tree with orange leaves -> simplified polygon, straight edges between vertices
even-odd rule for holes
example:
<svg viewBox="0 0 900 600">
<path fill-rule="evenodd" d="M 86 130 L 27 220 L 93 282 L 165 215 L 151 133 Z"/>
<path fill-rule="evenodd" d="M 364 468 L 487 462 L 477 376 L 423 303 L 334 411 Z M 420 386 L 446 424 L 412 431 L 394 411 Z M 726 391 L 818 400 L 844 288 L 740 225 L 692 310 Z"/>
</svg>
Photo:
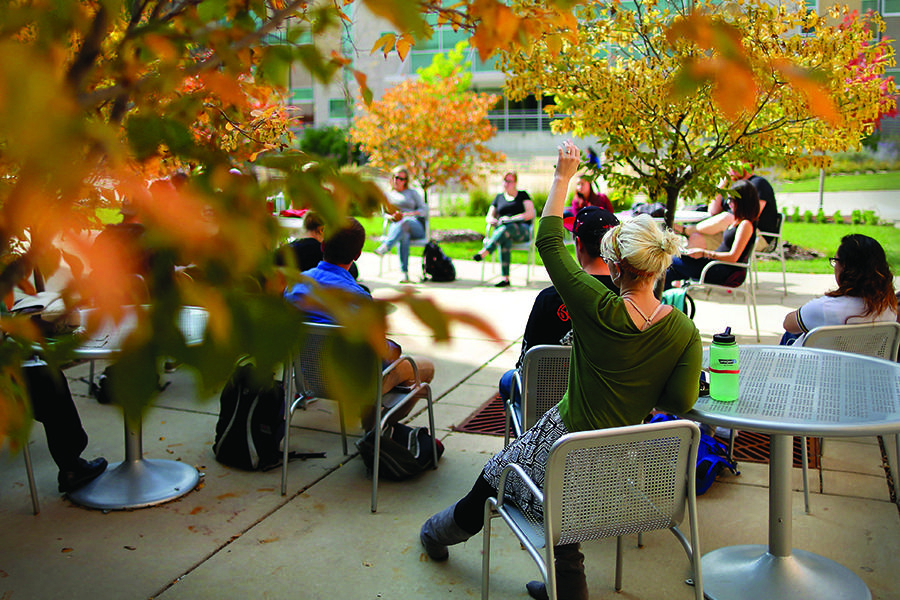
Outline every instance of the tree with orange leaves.
<svg viewBox="0 0 900 600">
<path fill-rule="evenodd" d="M 401 164 L 408 170 L 411 178 L 420 182 L 428 203 L 428 189 L 453 181 L 465 184 L 472 182 L 485 166 L 503 161 L 504 155 L 488 148 L 487 144 L 497 132 L 488 120 L 488 112 L 500 98 L 495 95 L 473 92 L 468 89 L 471 76 L 463 59 L 463 42 L 446 57 L 438 55 L 431 67 L 419 70 L 419 78 L 404 81 L 388 89 L 381 99 L 360 107 L 350 132 L 352 138 L 369 157 L 371 165 L 388 170 Z"/>
<path fill-rule="evenodd" d="M 820 166 L 830 160 L 824 152 L 858 147 L 878 116 L 896 105 L 894 80 L 883 79 L 884 67 L 894 64 L 888 40 L 870 44 L 871 30 L 882 25 L 877 17 L 858 17 L 844 7 L 834 7 L 826 17 L 807 10 L 803 2 L 792 6 L 749 0 L 736 4 L 703 0 L 666 2 L 637 0 L 628 7 L 596 0 L 577 7 L 579 43 L 560 42 L 549 33 L 530 52 L 507 52 L 505 66 L 512 74 L 507 84 L 511 98 L 521 97 L 538 89 L 557 98 L 548 110 L 565 115 L 553 123 L 553 131 L 597 138 L 606 158 L 596 169 L 614 188 L 646 192 L 651 199 L 667 201 L 669 224 L 679 197 L 712 196 L 731 165 L 745 161 L 759 165 L 779 164 L 787 167 Z"/>
<path fill-rule="evenodd" d="M 285 359 L 303 336 L 299 315 L 280 298 L 285 282 L 297 274 L 274 266 L 273 250 L 283 233 L 265 207 L 265 197 L 286 190 L 295 206 L 316 208 L 330 225 L 338 224 L 354 204 L 365 214 L 378 209 L 385 199 L 377 187 L 357 173 L 344 173 L 313 156 L 290 149 L 290 116 L 283 104 L 291 64 L 300 61 L 318 81 L 328 83 L 340 69 L 350 69 L 347 58 L 304 40 L 338 29 L 346 18 L 341 2 L 312 3 L 307 0 L 70 0 L 48 4 L 34 0 L 3 1 L 0 38 L 0 297 L 9 298 L 14 290 L 32 293 L 43 277 L 65 282 L 60 290 L 70 311 L 89 306 L 98 314 L 120 319 L 124 305 L 148 301 L 132 293 L 133 269 L 120 250 L 94 245 L 91 238 L 101 223 L 96 211 L 128 201 L 144 226 L 143 248 L 165 258 L 159 265 L 190 265 L 190 274 L 156 266 L 143 273 L 150 308 L 140 312 L 140 326 L 119 358 L 134 376 L 126 378 L 129 391 L 119 395 L 137 409 L 147 404 L 156 389 L 139 383 L 153 380 L 162 358 L 171 357 L 198 371 L 207 395 L 225 382 L 237 357 L 251 353 L 263 372 Z M 67 359 L 72 342 L 57 344 L 43 338 L 28 318 L 4 316 L 0 320 L 0 443 L 14 429 L 21 440 L 28 420 L 16 374 L 20 360 L 42 344 L 44 355 L 56 363 Z M 376 337 L 385 327 L 386 304 L 376 301 L 370 311 L 342 311 L 339 300 L 334 303 L 349 334 Z M 209 314 L 206 338 L 201 347 L 188 348 L 176 325 L 179 306 L 201 305 Z M 424 33 L 423 7 L 404 0 L 364 0 L 384 11 L 399 28 Z M 445 340 L 448 323 L 458 319 L 479 326 L 470 316 L 435 310 L 429 301 L 416 298 L 414 311 Z M 148 184 L 182 169 L 189 174 L 189 182 L 179 187 Z M 256 166 L 266 167 L 272 177 L 256 178 Z M 387 301 L 405 302 L 407 294 Z M 467 26 L 479 27 L 466 15 Z"/>
</svg>

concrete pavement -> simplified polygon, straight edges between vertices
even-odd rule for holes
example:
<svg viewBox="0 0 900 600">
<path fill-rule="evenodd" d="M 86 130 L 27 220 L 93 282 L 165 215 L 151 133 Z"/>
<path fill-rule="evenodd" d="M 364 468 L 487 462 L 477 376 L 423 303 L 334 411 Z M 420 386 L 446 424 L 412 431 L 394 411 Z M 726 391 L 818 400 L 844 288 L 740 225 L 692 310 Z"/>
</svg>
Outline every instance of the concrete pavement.
<svg viewBox="0 0 900 600">
<path fill-rule="evenodd" d="M 530 286 L 524 286 L 524 267 L 514 266 L 512 288 L 499 289 L 480 284 L 480 264 L 456 260 L 460 280 L 449 284 L 421 284 L 414 287 L 446 308 L 469 310 L 490 319 L 502 340 L 496 343 L 474 329 L 458 328 L 450 344 L 434 344 L 423 327 L 401 309 L 391 315 L 391 332 L 407 351 L 432 357 L 438 366 L 434 385 L 438 434 L 447 448 L 439 469 L 404 483 L 381 481 L 378 514 L 369 512 L 370 482 L 359 457 L 341 455 L 335 405 L 323 400 L 293 418 L 293 450 L 325 450 L 328 458 L 291 462 L 288 496 L 279 495 L 280 471 L 246 473 L 216 463 L 211 449 L 218 406 L 217 397 L 199 399 L 190 373 L 182 370 L 164 377 L 172 382 L 145 416 L 143 438 L 146 457 L 177 459 L 196 466 L 205 474 L 198 489 L 173 502 L 140 510 L 104 513 L 75 506 L 56 493 L 56 474 L 40 425 L 33 430 L 31 447 L 43 511 L 32 517 L 22 457 L 0 453 L 0 599 L 163 599 L 234 598 L 317 599 L 479 597 L 481 536 L 452 549 L 449 562 L 435 565 L 422 554 L 416 535 L 422 521 L 466 493 L 489 455 L 500 449 L 502 439 L 451 430 L 492 395 L 500 375 L 515 363 L 525 320 L 537 291 L 549 283 L 541 268 Z M 794 493 L 794 547 L 818 552 L 848 567 L 866 582 L 876 600 L 900 599 L 896 583 L 900 562 L 900 514 L 891 501 L 876 439 L 827 440 L 822 492 L 813 493 L 811 515 L 803 514 L 801 493 Z M 613 592 L 614 541 L 606 540 L 585 544 L 591 598 L 689 599 L 693 591 L 683 583 L 689 566 L 674 536 L 660 532 L 645 536 L 645 548 L 626 547 L 623 594 Z M 766 543 L 767 466 L 743 463 L 740 476 L 724 476 L 699 500 L 701 552 L 732 544 Z M 762 273 L 758 305 L 763 343 L 777 343 L 784 314 L 832 286 L 831 276 L 789 274 L 787 299 L 780 292 L 780 273 Z M 123 426 L 118 408 L 96 404 L 77 377 L 86 374 L 86 364 L 66 372 L 91 441 L 86 455 L 103 455 L 115 462 L 123 457 Z M 540 576 L 530 559 L 506 530 L 494 529 L 492 598 L 527 598 L 523 583 Z M 728 297 L 699 298 L 695 320 L 706 343 L 728 324 L 743 343 L 757 343 L 744 305 Z M 398 289 L 399 271 L 365 279 L 377 296 L 385 297 Z M 361 260 L 361 273 L 377 273 L 377 258 L 366 254 Z M 425 424 L 421 410 L 412 421 Z"/>
</svg>

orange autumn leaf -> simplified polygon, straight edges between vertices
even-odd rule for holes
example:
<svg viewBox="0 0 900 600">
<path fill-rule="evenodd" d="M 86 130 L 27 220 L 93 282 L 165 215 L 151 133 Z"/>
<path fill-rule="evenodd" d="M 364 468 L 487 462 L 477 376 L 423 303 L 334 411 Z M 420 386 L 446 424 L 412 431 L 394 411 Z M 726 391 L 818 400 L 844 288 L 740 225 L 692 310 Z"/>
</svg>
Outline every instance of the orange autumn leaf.
<svg viewBox="0 0 900 600">
<path fill-rule="evenodd" d="M 211 93 L 217 96 L 227 104 L 242 104 L 245 100 L 245 96 L 238 81 L 232 77 L 216 71 L 203 72 L 199 77 L 206 89 Z"/>
<path fill-rule="evenodd" d="M 836 107 L 827 89 L 815 80 L 807 71 L 788 61 L 775 61 L 773 65 L 790 83 L 794 87 L 802 92 L 812 113 L 826 121 L 833 127 L 838 128 L 842 126 L 843 120 Z"/>
</svg>

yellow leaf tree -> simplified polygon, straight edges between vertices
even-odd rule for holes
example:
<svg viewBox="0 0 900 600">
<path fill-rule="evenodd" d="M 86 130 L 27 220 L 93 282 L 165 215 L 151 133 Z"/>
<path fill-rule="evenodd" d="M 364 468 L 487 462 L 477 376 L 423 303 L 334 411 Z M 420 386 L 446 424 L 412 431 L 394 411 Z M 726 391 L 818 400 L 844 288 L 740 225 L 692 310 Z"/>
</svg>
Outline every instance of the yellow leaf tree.
<svg viewBox="0 0 900 600">
<path fill-rule="evenodd" d="M 361 149 L 368 154 L 372 165 L 386 170 L 400 165 L 407 168 L 412 178 L 420 182 L 428 202 L 428 189 L 453 181 L 468 184 L 488 165 L 504 161 L 504 155 L 489 148 L 487 144 L 497 132 L 488 120 L 488 112 L 499 100 L 499 96 L 469 91 L 470 75 L 463 60 L 462 44 L 445 58 L 440 54 L 429 69 L 420 69 L 418 78 L 404 81 L 388 89 L 383 97 L 367 106 L 361 104 L 350 133 L 353 140 L 361 144 Z"/>
<path fill-rule="evenodd" d="M 646 192 L 651 199 L 667 202 L 669 223 L 679 197 L 710 196 L 731 165 L 742 160 L 758 165 L 781 164 L 789 168 L 827 163 L 825 152 L 855 148 L 872 130 L 874 121 L 896 105 L 894 80 L 882 78 L 884 68 L 894 63 L 888 42 L 869 44 L 872 29 L 882 26 L 877 17 L 860 17 L 843 7 L 834 7 L 826 18 L 806 9 L 803 4 L 790 6 L 752 0 L 734 3 L 637 0 L 627 4 L 591 1 L 577 8 L 579 44 L 562 43 L 549 32 L 529 51 L 505 53 L 505 66 L 512 74 L 506 84 L 513 99 L 537 91 L 557 97 L 549 112 L 563 115 L 551 125 L 556 132 L 597 138 L 606 157 L 597 170 L 615 187 Z"/>
</svg>

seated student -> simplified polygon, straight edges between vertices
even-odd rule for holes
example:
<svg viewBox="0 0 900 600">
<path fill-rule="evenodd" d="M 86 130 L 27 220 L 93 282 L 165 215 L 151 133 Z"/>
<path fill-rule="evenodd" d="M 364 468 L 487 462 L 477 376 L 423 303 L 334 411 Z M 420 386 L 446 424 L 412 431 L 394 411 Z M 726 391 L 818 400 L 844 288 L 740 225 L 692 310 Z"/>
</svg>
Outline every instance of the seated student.
<svg viewBox="0 0 900 600">
<path fill-rule="evenodd" d="M 782 345 L 796 343 L 815 327 L 862 323 L 889 322 L 898 320 L 897 299 L 893 286 L 893 278 L 883 247 L 873 238 L 859 234 L 851 234 L 843 237 L 834 257 L 830 258 L 837 288 L 789 313 L 785 317 L 783 325 L 786 332 L 781 341 Z"/>
<path fill-rule="evenodd" d="M 35 419 L 43 424 L 50 454 L 59 469 L 58 478 L 58 488 L 61 493 L 73 492 L 85 486 L 104 472 L 107 466 L 107 460 L 101 456 L 89 461 L 81 458 L 81 453 L 87 448 L 88 438 L 82 426 L 77 409 L 72 398 L 66 378 L 61 370 L 50 368 L 44 361 L 32 360 L 23 364 L 22 372 Z"/>
<path fill-rule="evenodd" d="M 708 206 L 710 217 L 694 225 L 684 226 L 684 233 L 689 236 L 688 246 L 710 250 L 715 250 L 721 245 L 723 233 L 735 220 L 727 201 L 720 194 Z M 752 173 L 752 165 L 746 165 L 738 169 L 732 170 L 729 174 L 732 183 L 743 181 L 749 182 L 756 190 L 759 201 L 759 214 L 756 222 L 759 230 L 766 232 L 777 232 L 777 221 L 778 209 L 773 188 L 769 182 L 761 176 Z M 757 251 L 771 251 L 769 246 L 778 240 L 775 238 L 762 236 L 758 239 L 755 247 Z"/>
<path fill-rule="evenodd" d="M 726 202 L 731 208 L 734 218 L 723 234 L 722 242 L 715 251 L 689 246 L 680 257 L 676 256 L 666 273 L 665 289 L 671 288 L 674 281 L 689 279 L 698 279 L 704 267 L 711 261 L 721 261 L 733 263 L 747 262 L 752 248 L 751 243 L 756 233 L 756 222 L 758 215 L 758 197 L 754 187 L 745 180 L 740 180 L 731 185 L 731 193 Z M 745 269 L 723 265 L 715 265 L 706 273 L 706 282 L 716 284 L 728 284 L 732 277 L 745 275 Z M 676 224 L 673 229 L 679 233 L 686 233 L 686 228 Z"/>
<path fill-rule="evenodd" d="M 521 391 L 515 384 L 517 371 L 522 367 L 525 354 L 531 347 L 544 344 L 559 345 L 571 345 L 566 338 L 573 328 L 565 305 L 555 287 L 551 285 L 540 292 L 535 300 L 525 328 L 520 356 L 515 369 L 506 372 L 500 379 L 499 390 L 502 397 L 511 399 L 514 403 L 519 404 Z M 620 223 L 618 219 L 609 211 L 591 205 L 580 210 L 575 218 L 564 218 L 564 225 L 573 235 L 575 241 L 576 259 L 583 270 L 592 275 L 609 289 L 618 294 L 618 288 L 612 281 L 607 264 L 600 255 L 600 243 L 605 233 Z"/>
<path fill-rule="evenodd" d="M 305 271 L 316 267 L 323 257 L 322 244 L 324 240 L 324 222 L 320 216 L 312 210 L 308 210 L 303 216 L 303 224 L 304 234 L 280 248 L 275 258 L 275 264 L 281 266 L 288 265 L 288 252 L 294 260 L 293 264 L 299 271 Z M 359 275 L 357 266 L 354 261 L 349 270 L 354 279 L 358 279 Z"/>
<path fill-rule="evenodd" d="M 371 301 L 371 294 L 352 278 L 348 268 L 360 257 L 366 235 L 364 228 L 356 219 L 348 217 L 346 226 L 328 237 L 323 243 L 323 260 L 314 268 L 303 273 L 321 286 L 339 289 L 359 296 L 359 303 Z M 306 298 L 312 290 L 308 284 L 299 283 L 285 291 L 285 298 L 303 311 L 310 322 L 331 324 L 335 323 L 334 318 L 322 307 L 312 305 Z M 398 386 L 410 385 L 414 380 L 413 367 L 407 362 L 403 362 L 384 377 L 382 393 L 386 393 Z M 434 375 L 434 364 L 427 358 L 417 356 L 413 357 L 418 369 L 419 379 L 424 382 L 431 382 Z M 398 343 L 386 339 L 389 349 L 389 354 L 385 361 L 385 367 L 398 358 L 402 352 Z M 392 417 L 398 421 L 410 413 L 415 403 L 411 402 Z M 367 431 L 374 426 L 374 411 L 363 418 L 363 426 Z"/>
<path fill-rule="evenodd" d="M 584 176 L 581 176 L 577 182 L 575 194 L 573 195 L 571 207 L 564 210 L 563 217 L 574 217 L 583 207 L 592 206 L 602 208 L 610 212 L 613 212 L 612 204 L 606 194 L 596 192 L 593 188 L 592 182 Z"/>
<path fill-rule="evenodd" d="M 426 236 L 426 222 L 429 217 L 428 212 L 428 207 L 418 192 L 410 188 L 410 174 L 405 168 L 396 168 L 393 173 L 391 179 L 391 191 L 387 196 L 394 210 L 389 213 L 392 221 L 388 229 L 385 240 L 374 252 L 380 256 L 387 254 L 393 246 L 397 245 L 401 264 L 402 276 L 401 283 L 411 283 L 409 272 L 410 241 L 422 239 Z"/>
<path fill-rule="evenodd" d="M 656 299 L 652 290 L 677 250 L 677 235 L 662 229 L 647 215 L 640 215 L 617 226 L 605 235 L 600 249 L 621 292 L 618 296 L 577 266 L 564 245 L 562 218 L 566 189 L 580 162 L 579 150 L 568 140 L 559 150 L 555 175 L 538 229 L 537 246 L 544 263 L 571 316 L 574 338 L 569 370 L 569 388 L 557 406 L 547 411 L 527 432 L 489 460 L 466 496 L 428 519 L 420 528 L 420 541 L 431 560 L 444 561 L 449 558 L 448 546 L 462 543 L 483 529 L 486 498 L 496 495 L 501 471 L 512 461 L 520 465 L 540 489 L 544 484 L 547 450 L 566 433 L 640 424 L 653 408 L 681 413 L 689 410 L 697 399 L 702 358 L 702 347 L 699 332 L 689 317 Z M 579 542 L 555 546 L 555 568 L 558 599 L 587 600 L 589 596 Z M 542 504 L 513 476 L 506 487 L 507 498 L 536 519 L 543 520 Z M 547 598 L 547 591 L 542 581 L 525 585 L 531 598 Z"/>
</svg>

